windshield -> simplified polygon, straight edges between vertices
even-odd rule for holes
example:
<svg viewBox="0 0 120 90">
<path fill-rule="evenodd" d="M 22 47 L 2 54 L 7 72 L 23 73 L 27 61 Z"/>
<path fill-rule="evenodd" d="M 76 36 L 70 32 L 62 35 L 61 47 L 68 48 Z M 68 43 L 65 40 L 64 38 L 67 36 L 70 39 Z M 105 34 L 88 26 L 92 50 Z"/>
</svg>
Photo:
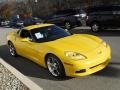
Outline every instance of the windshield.
<svg viewBox="0 0 120 90">
<path fill-rule="evenodd" d="M 65 37 L 70 35 L 70 33 L 61 28 L 58 27 L 54 25 L 50 26 L 41 28 L 38 28 L 31 30 L 31 33 L 35 41 L 39 43 L 42 42 L 52 41 L 58 39 Z"/>
</svg>

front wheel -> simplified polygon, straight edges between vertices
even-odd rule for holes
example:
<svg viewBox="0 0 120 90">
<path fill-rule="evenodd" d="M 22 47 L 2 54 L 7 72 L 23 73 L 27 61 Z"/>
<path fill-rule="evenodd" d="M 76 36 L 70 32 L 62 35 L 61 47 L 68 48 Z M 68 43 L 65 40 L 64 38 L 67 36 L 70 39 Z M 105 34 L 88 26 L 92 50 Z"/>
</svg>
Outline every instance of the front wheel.
<svg viewBox="0 0 120 90">
<path fill-rule="evenodd" d="M 94 32 L 98 32 L 100 28 L 99 24 L 97 23 L 93 23 L 91 26 L 91 30 Z"/>
<path fill-rule="evenodd" d="M 65 71 L 62 63 L 61 62 L 56 56 L 52 55 L 48 55 L 46 59 L 46 61 L 47 67 L 49 71 L 52 75 L 52 76 L 60 78 L 65 76 Z"/>
</svg>

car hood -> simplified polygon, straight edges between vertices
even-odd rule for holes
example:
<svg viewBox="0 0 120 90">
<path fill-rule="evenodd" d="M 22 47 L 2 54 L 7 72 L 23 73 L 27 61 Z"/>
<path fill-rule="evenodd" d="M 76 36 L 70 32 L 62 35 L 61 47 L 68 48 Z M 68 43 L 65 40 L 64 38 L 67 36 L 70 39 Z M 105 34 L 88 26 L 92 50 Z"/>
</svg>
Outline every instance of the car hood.
<svg viewBox="0 0 120 90">
<path fill-rule="evenodd" d="M 53 47 L 60 50 L 65 51 L 69 51 L 80 52 L 80 53 L 85 55 L 85 54 L 94 50 L 98 47 L 99 47 L 99 46 L 101 42 L 99 41 L 103 41 L 102 40 L 98 38 L 98 40 L 94 39 L 94 38 L 90 38 L 89 34 L 88 36 L 86 35 L 80 35 L 77 34 L 73 35 L 59 39 L 58 39 L 54 41 L 52 41 L 46 44 L 49 45 L 51 47 Z M 90 36 L 92 37 L 92 35 Z"/>
</svg>

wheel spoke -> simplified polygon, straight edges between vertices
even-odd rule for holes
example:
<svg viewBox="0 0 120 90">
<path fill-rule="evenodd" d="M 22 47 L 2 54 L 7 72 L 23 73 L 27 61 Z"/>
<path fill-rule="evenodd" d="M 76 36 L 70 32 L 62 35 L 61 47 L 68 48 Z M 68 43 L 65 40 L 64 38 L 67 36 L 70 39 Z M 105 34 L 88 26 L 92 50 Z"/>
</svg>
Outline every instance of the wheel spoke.
<svg viewBox="0 0 120 90">
<path fill-rule="evenodd" d="M 92 27 L 93 32 L 94 31 L 98 31 L 99 27 L 97 24 L 94 24 Z"/>
<path fill-rule="evenodd" d="M 58 76 L 60 73 L 58 70 L 59 69 L 56 69 L 55 72 Z"/>
<path fill-rule="evenodd" d="M 70 23 L 66 22 L 68 23 L 65 23 L 65 25 L 66 29 L 70 29 L 71 26 Z"/>
<path fill-rule="evenodd" d="M 59 66 L 56 59 L 52 57 L 50 57 L 49 59 L 48 57 L 47 63 L 49 71 L 53 74 L 51 75 L 58 76 L 59 76 L 60 72 L 59 71 Z"/>
<path fill-rule="evenodd" d="M 9 47 L 10 52 L 13 57 L 15 54 L 15 50 L 13 46 L 13 45 L 10 44 Z"/>
</svg>

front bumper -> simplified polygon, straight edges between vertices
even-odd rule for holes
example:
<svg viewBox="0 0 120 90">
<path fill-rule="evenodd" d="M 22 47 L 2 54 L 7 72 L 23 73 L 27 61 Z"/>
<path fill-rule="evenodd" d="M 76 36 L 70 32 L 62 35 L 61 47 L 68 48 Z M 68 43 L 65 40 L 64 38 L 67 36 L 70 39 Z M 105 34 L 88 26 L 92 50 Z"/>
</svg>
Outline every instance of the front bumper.
<svg viewBox="0 0 120 90">
<path fill-rule="evenodd" d="M 64 63 L 64 65 L 65 71 L 67 76 L 71 76 L 75 77 L 80 76 L 84 76 L 89 75 L 101 70 L 107 66 L 111 58 L 111 50 L 109 46 L 106 46 L 108 47 L 104 50 L 106 51 L 102 53 L 104 54 L 99 55 L 101 56 L 97 58 L 94 58 L 94 60 L 81 61 L 77 60 L 79 61 L 75 61 L 71 63 Z"/>
</svg>

